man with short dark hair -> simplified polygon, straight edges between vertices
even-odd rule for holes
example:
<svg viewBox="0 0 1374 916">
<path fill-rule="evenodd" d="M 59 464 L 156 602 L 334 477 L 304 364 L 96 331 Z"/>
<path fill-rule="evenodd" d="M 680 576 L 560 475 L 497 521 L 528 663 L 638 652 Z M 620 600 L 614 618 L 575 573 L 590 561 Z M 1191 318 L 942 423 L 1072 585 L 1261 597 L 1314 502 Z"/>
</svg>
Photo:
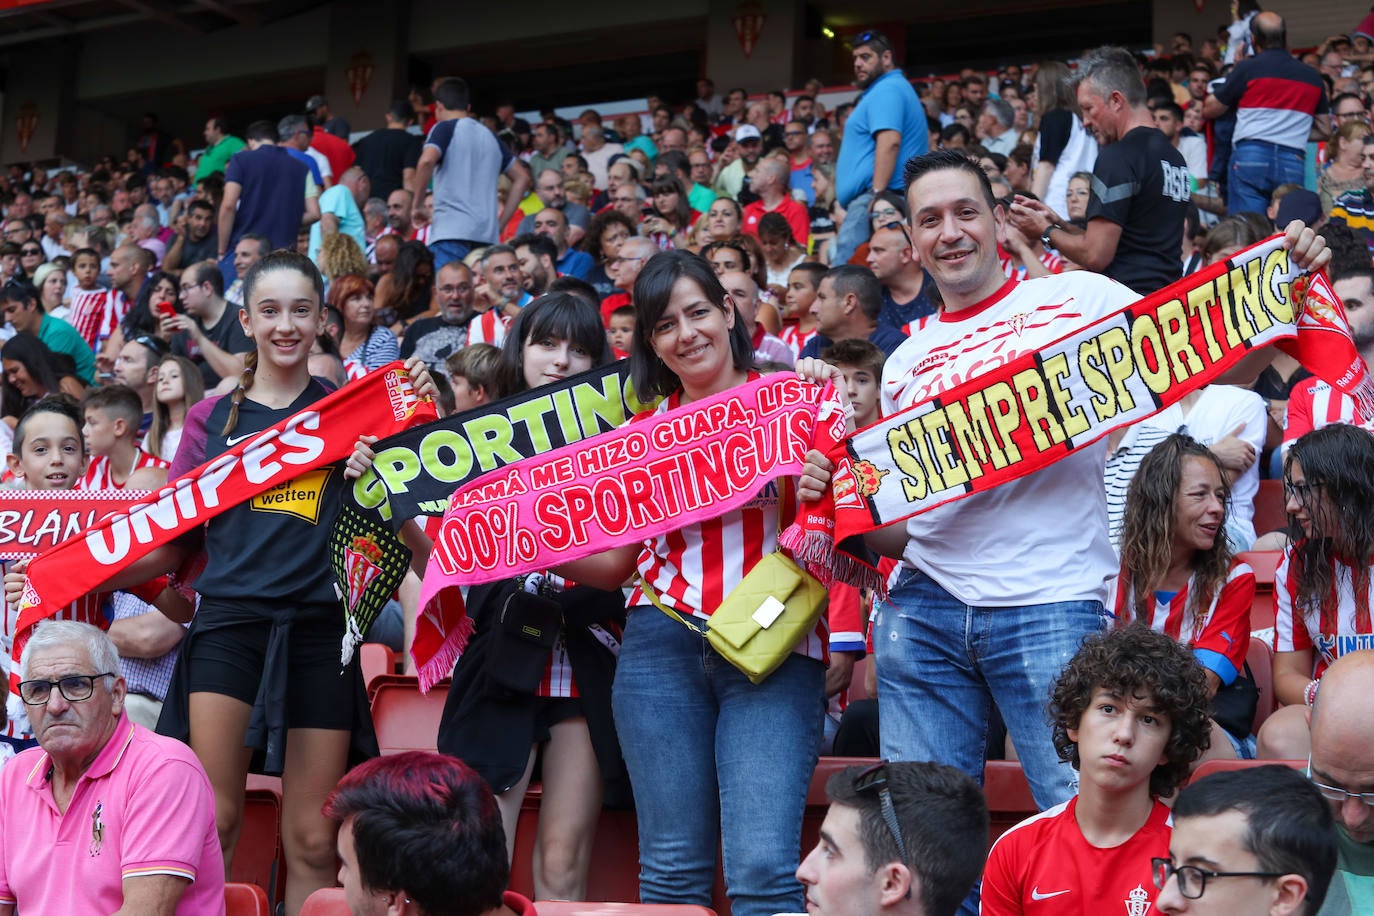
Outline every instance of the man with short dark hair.
<svg viewBox="0 0 1374 916">
<path fill-rule="evenodd" d="M 1270 765 L 1240 770 L 1219 772 L 1189 784 L 1180 792 L 1173 810 L 1173 827 L 1168 856 L 1154 859 L 1155 883 L 1161 889 L 1155 907 L 1167 916 L 1239 916 L 1246 913 L 1273 916 L 1315 916 L 1323 904 L 1337 860 L 1336 837 L 1329 808 L 1317 789 L 1298 772 L 1284 765 Z"/>
<path fill-rule="evenodd" d="M 557 256 L 557 249 L 553 241 L 544 235 L 530 233 L 515 237 L 511 243 L 520 266 L 523 288 L 530 297 L 536 298 L 544 294 L 558 274 L 555 264 Z M 542 211 L 547 213 L 556 211 Z"/>
<path fill-rule="evenodd" d="M 1230 213 L 1252 212 L 1265 213 L 1273 190 L 1284 183 L 1303 183 L 1306 147 L 1309 139 L 1322 140 L 1328 135 L 1328 97 L 1321 76 L 1291 56 L 1286 47 L 1286 26 L 1282 17 L 1273 12 L 1259 12 L 1248 22 L 1257 54 L 1239 62 L 1204 102 L 1203 116 L 1217 120 L 1230 109 L 1237 111 L 1232 143 L 1227 205 Z"/>
<path fill-rule="evenodd" d="M 245 334 L 236 309 L 230 309 L 224 297 L 222 276 L 212 268 L 214 262 L 204 261 L 189 266 L 179 279 L 180 296 L 185 312 L 161 318 L 162 329 L 171 335 L 171 349 L 174 354 L 191 359 L 201 370 L 206 391 L 211 391 L 223 378 L 238 379 L 244 368 L 244 354 L 254 349 L 254 344 Z M 252 240 L 245 240 L 239 244 L 252 244 Z"/>
<path fill-rule="evenodd" d="M 566 211 L 549 208 L 536 213 L 533 222 L 533 234 L 548 238 L 555 245 L 555 265 L 557 275 L 571 276 L 585 281 L 593 266 L 591 256 L 570 246 L 569 237 L 571 229 L 567 222 Z"/>
<path fill-rule="evenodd" d="M 325 802 L 324 813 L 338 823 L 339 878 L 352 916 L 382 916 L 388 914 L 487 916 L 536 916 L 533 903 L 508 889 L 509 862 L 499 806 L 487 783 L 458 759 L 430 752 L 410 751 L 398 755 L 371 759 L 347 773 Z"/>
<path fill-rule="evenodd" d="M 139 395 L 143 413 L 139 428 L 140 441 L 150 426 L 160 359 L 169 352 L 169 346 L 159 338 L 148 335 L 142 335 L 124 343 L 114 362 L 113 376 L 116 383 L 128 387 Z"/>
<path fill-rule="evenodd" d="M 469 86 L 458 77 L 440 80 L 434 89 L 436 124 L 426 138 L 411 188 L 413 199 L 412 221 L 419 224 L 423 199 L 433 177 L 434 190 L 429 247 L 435 256 L 435 270 L 452 260 L 462 260 L 473 248 L 497 242 L 501 227 L 509 223 L 529 186 L 529 176 L 523 163 L 479 121 L 469 115 Z M 497 212 L 496 180 L 505 172 L 513 182 L 504 206 Z"/>
<path fill-rule="evenodd" d="M 971 778 L 952 767 L 926 762 L 883 762 L 871 767 L 850 766 L 828 778 L 826 792 L 830 805 L 820 829 L 819 841 L 797 868 L 796 877 L 806 888 L 807 911 L 814 916 L 954 916 L 979 877 L 987 843 L 989 818 L 983 795 Z"/>
<path fill-rule="evenodd" d="M 340 116 L 333 115 L 327 99 L 321 95 L 314 95 L 307 102 L 305 108 L 306 115 L 312 119 L 312 123 L 340 140 L 347 141 L 352 131 L 348 121 Z M 338 169 L 335 174 L 340 174 L 343 169 Z"/>
<path fill-rule="evenodd" d="M 587 207 L 567 200 L 564 188 L 564 179 L 560 171 L 550 168 L 546 168 L 535 176 L 535 186 L 534 191 L 544 208 L 558 210 L 563 214 L 569 235 L 570 244 L 574 244 L 582 238 L 590 222 L 591 214 Z M 538 212 L 525 215 L 519 226 L 517 235 L 536 231 L 534 223 Z M 571 236 L 575 229 L 576 237 Z"/>
<path fill-rule="evenodd" d="M 802 191 L 809 207 L 815 203 L 811 169 L 812 159 L 808 148 L 810 136 L 805 122 L 794 119 L 783 126 L 784 145 L 789 157 L 790 173 L 788 186 L 790 192 Z"/>
<path fill-rule="evenodd" d="M 787 221 L 794 241 L 803 248 L 808 247 L 810 231 L 810 219 L 806 206 L 791 197 L 789 190 L 789 165 L 780 158 L 771 155 L 759 161 L 749 175 L 750 188 L 759 198 L 744 207 L 741 231 L 746 234 L 758 236 L 760 220 L 768 213 L 777 213 Z"/>
<path fill-rule="evenodd" d="M 837 238 L 833 263 L 846 263 L 870 233 L 867 213 L 876 193 L 889 189 L 900 192 L 903 187 L 902 164 L 927 151 L 928 135 L 924 111 L 915 92 L 895 62 L 892 42 L 880 32 L 868 30 L 856 36 L 852 50 L 855 80 L 862 93 L 844 125 L 843 140 L 835 170 L 835 199 L 857 218 L 845 219 Z"/>
<path fill-rule="evenodd" d="M 272 249 L 270 240 L 258 233 L 246 233 L 234 248 L 233 264 L 237 277 L 224 291 L 225 300 L 237 309 L 243 305 L 243 279 L 250 268 L 268 254 Z"/>
<path fill-rule="evenodd" d="M 480 263 L 481 278 L 474 288 L 474 306 L 481 311 L 494 310 L 507 319 L 513 319 L 532 298 L 526 290 L 520 261 L 514 248 L 509 245 L 499 244 L 486 247 Z"/>
<path fill-rule="evenodd" d="M 320 213 L 317 197 L 307 197 L 308 168 L 288 155 L 277 143 L 277 127 L 266 120 L 251 124 L 248 133 L 249 149 L 235 156 L 226 170 L 224 191 L 218 217 L 218 255 L 225 278 L 232 278 L 234 265 L 229 255 L 246 233 L 260 233 L 268 238 L 272 248 L 294 248 L 300 227 L 318 221 Z"/>
<path fill-rule="evenodd" d="M 424 139 L 407 131 L 407 126 L 413 122 L 413 110 L 407 101 L 397 100 L 392 103 L 385 114 L 385 127 L 370 133 L 353 144 L 357 165 L 363 169 L 371 183 L 374 194 L 386 200 L 395 190 L 411 185 Z"/>
<path fill-rule="evenodd" d="M 195 178 L 197 182 L 212 174 L 224 172 L 229 161 L 234 155 L 246 147 L 244 140 L 229 134 L 227 122 L 223 117 L 216 116 L 208 119 L 204 128 L 205 149 L 198 160 Z"/>
<path fill-rule="evenodd" d="M 811 310 L 816 319 L 817 332 L 801 351 L 800 358 L 819 357 L 819 353 L 837 340 L 852 339 L 868 340 L 890 356 L 907 338 L 907 334 L 879 322 L 883 304 L 881 286 L 871 270 L 855 265 L 844 265 L 831 269 L 821 278 Z"/>
<path fill-rule="evenodd" d="M 210 201 L 198 198 L 190 201 L 187 206 L 184 229 L 176 234 L 163 259 L 162 266 L 164 270 L 176 273 L 185 265 L 216 258 L 218 250 L 214 206 Z"/>
<path fill-rule="evenodd" d="M 1077 72 L 1077 92 L 1085 129 L 1093 133 L 1101 147 L 1094 167 L 1086 230 L 1067 225 L 1043 202 L 1017 196 L 1009 214 L 1013 225 L 1028 238 L 1037 238 L 1084 268 L 1104 274 L 1145 296 L 1182 276 L 1181 246 L 1185 211 L 1191 195 L 1186 161 L 1155 125 L 1146 103 L 1145 85 L 1134 57 L 1123 48 L 1101 47 L 1084 56 Z"/>
<path fill-rule="evenodd" d="M 0 834 L 0 916 L 23 913 L 219 913 L 224 908 L 224 868 L 215 821 L 215 801 L 209 780 L 194 753 L 182 742 L 161 736 L 132 722 L 126 712 L 127 687 L 116 650 L 109 637 L 90 624 L 67 620 L 47 620 L 39 624 L 22 652 L 18 696 L 25 705 L 40 747 L 27 749 L 0 771 L 0 795 L 6 816 Z"/>
<path fill-rule="evenodd" d="M 533 125 L 532 140 L 534 151 L 529 160 L 530 172 L 538 178 L 546 169 L 552 169 L 561 173 L 563 164 L 570 151 L 564 143 L 561 128 L 554 122 L 540 122 Z"/>
</svg>

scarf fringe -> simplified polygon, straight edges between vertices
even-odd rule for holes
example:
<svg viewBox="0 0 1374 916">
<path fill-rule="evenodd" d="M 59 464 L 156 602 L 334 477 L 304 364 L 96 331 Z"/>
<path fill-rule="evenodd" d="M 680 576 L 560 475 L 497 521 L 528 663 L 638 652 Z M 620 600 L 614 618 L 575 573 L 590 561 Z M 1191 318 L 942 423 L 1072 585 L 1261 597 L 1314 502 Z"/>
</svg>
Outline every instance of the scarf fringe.
<svg viewBox="0 0 1374 916">
<path fill-rule="evenodd" d="M 796 522 L 785 530 L 779 538 L 780 546 L 786 548 L 807 572 L 828 588 L 838 582 L 862 589 L 872 590 L 876 599 L 885 600 L 887 596 L 887 579 L 881 572 L 858 558 L 835 548 L 833 537 L 825 531 L 806 528 Z"/>
<path fill-rule="evenodd" d="M 472 618 L 465 614 L 447 633 L 442 644 L 427 661 L 421 664 L 412 647 L 412 658 L 417 664 L 417 672 L 419 687 L 422 693 L 427 693 L 435 684 L 451 675 L 459 658 L 465 650 L 475 629 Z"/>
<path fill-rule="evenodd" d="M 1367 374 L 1357 385 L 1351 394 L 1356 401 L 1361 416 L 1367 418 L 1374 417 L 1374 381 Z"/>
<path fill-rule="evenodd" d="M 346 631 L 342 640 L 340 668 L 347 668 L 354 656 L 357 649 L 364 641 L 364 634 L 359 627 L 356 619 L 350 614 L 345 616 L 346 626 Z"/>
</svg>

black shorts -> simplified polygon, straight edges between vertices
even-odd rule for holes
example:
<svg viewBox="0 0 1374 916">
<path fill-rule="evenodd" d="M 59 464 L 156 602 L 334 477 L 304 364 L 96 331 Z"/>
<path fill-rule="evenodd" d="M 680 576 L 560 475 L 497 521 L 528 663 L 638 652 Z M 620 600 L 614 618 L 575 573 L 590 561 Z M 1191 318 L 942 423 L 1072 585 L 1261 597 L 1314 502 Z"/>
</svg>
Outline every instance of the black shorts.
<svg viewBox="0 0 1374 916">
<path fill-rule="evenodd" d="M 300 606 L 293 616 L 285 656 L 287 727 L 350 730 L 354 723 L 355 685 L 353 671 L 340 667 L 340 653 L 344 631 L 343 610 L 338 604 Z M 189 693 L 205 692 L 228 696 L 253 706 L 265 676 L 273 609 L 264 604 L 256 615 L 253 601 L 223 602 L 206 597 L 197 612 L 205 626 L 189 644 Z"/>
<path fill-rule="evenodd" d="M 532 744 L 543 745 L 550 740 L 552 727 L 564 721 L 585 717 L 580 698 L 538 697 L 533 726 Z"/>
</svg>

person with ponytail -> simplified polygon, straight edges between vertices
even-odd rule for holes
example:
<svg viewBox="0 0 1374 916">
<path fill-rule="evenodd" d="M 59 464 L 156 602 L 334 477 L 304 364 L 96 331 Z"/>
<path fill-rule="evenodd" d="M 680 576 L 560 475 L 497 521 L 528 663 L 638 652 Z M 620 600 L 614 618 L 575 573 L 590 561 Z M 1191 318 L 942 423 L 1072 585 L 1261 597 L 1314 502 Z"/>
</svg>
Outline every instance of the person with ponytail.
<svg viewBox="0 0 1374 916">
<path fill-rule="evenodd" d="M 1243 673 L 1249 642 L 1251 605 L 1255 591 L 1255 576 L 1249 565 L 1233 557 L 1224 531 L 1231 497 L 1224 469 L 1208 448 L 1186 434 L 1173 433 L 1156 445 L 1144 458 L 1129 485 L 1121 539 L 1121 567 L 1112 604 L 1118 628 L 1138 621 L 1188 646 L 1206 673 L 1207 687 L 1217 711 L 1216 695 L 1253 688 L 1253 681 Z M 1197 760 L 1253 758 L 1255 750 L 1250 718 L 1223 716 L 1212 720 L 1210 748 Z"/>
<path fill-rule="evenodd" d="M 1326 669 L 1343 655 L 1374 648 L 1374 627 L 1371 623 L 1371 563 L 1374 559 L 1374 438 L 1367 430 L 1348 424 L 1332 424 L 1306 433 L 1291 444 L 1284 458 L 1284 489 L 1292 543 L 1286 549 L 1275 576 L 1275 655 L 1273 674 L 1275 695 L 1282 707 L 1267 719 L 1259 732 L 1259 757 L 1269 759 L 1305 759 L 1310 753 L 1309 715 Z"/>
<path fill-rule="evenodd" d="M 286 912 L 295 915 L 310 892 L 336 883 L 335 825 L 321 813 L 321 803 L 346 771 L 352 734 L 371 737 L 371 722 L 357 658 L 340 670 L 344 614 L 327 548 L 345 484 L 342 461 L 304 473 L 277 490 L 227 509 L 204 526 L 205 569 L 193 583 L 201 602 L 183 643 L 159 724 L 159 733 L 187 740 L 210 777 L 216 800 L 216 820 L 228 874 L 242 825 L 245 781 L 250 766 L 283 778 L 282 836 L 286 863 Z M 253 345 L 232 395 L 206 398 L 189 410 L 170 474 L 179 477 L 327 396 L 329 389 L 310 375 L 308 358 L 315 339 L 323 330 L 323 280 L 312 261 L 293 250 L 270 252 L 246 273 L 238 322 Z M 189 536 L 153 551 L 121 575 L 139 580 L 178 569 L 200 543 Z M 419 395 L 432 395 L 435 389 L 422 363 L 414 360 L 407 366 Z"/>
</svg>

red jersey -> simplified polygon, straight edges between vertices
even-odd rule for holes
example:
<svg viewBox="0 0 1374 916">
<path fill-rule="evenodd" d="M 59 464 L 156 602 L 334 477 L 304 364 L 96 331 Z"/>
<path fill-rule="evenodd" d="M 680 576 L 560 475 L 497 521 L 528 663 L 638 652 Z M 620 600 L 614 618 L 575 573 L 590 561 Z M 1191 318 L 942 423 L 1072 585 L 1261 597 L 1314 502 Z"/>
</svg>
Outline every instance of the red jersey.
<svg viewBox="0 0 1374 916">
<path fill-rule="evenodd" d="M 761 199 L 743 207 L 743 218 L 741 232 L 757 236 L 759 222 L 765 213 L 774 212 L 783 216 L 787 221 L 795 241 L 804 248 L 808 246 L 810 230 L 810 218 L 807 206 L 788 196 L 775 208 L 771 211 L 765 207 Z"/>
<path fill-rule="evenodd" d="M 1313 677 L 1319 678 L 1328 666 L 1344 654 L 1374 648 L 1374 629 L 1370 622 L 1371 587 L 1367 584 L 1357 602 L 1351 567 L 1332 559 L 1334 584 L 1328 612 L 1324 614 L 1321 608 L 1299 605 L 1294 551 L 1291 547 L 1285 550 L 1275 576 L 1275 650 L 1279 652 L 1314 650 Z M 1367 577 L 1374 581 L 1374 571 Z"/>
<path fill-rule="evenodd" d="M 1283 438 L 1283 447 L 1287 446 L 1305 433 L 1335 423 L 1345 423 L 1357 425 L 1367 429 L 1374 429 L 1374 419 L 1362 416 L 1354 399 L 1316 377 L 1310 377 L 1300 382 L 1292 389 L 1287 405 L 1287 421 Z"/>
<path fill-rule="evenodd" d="M 156 456 L 147 453 L 140 449 L 136 449 L 135 459 L 125 478 L 125 484 L 116 483 L 111 472 L 109 456 L 98 456 L 92 458 L 85 473 L 75 489 L 86 490 L 125 489 L 129 475 L 142 468 L 168 468 L 171 463 Z"/>
<path fill-rule="evenodd" d="M 1168 856 L 1172 827 L 1170 809 L 1156 800 L 1147 822 L 1127 841 L 1113 848 L 1099 848 L 1088 843 L 1075 819 L 1077 797 L 1026 820 L 1004 833 L 990 849 L 981 889 L 981 913 L 985 916 L 1008 916 L 1030 912 L 1036 916 L 1101 916 L 1105 914 L 1144 916 L 1151 911 L 1158 892 L 1153 883 L 1151 858 Z"/>
<path fill-rule="evenodd" d="M 97 350 L 101 341 L 107 339 L 129 311 L 130 304 L 126 296 L 120 291 L 103 289 L 88 291 L 78 289 L 71 298 L 68 322 L 73 326 L 92 349 Z"/>
<path fill-rule="evenodd" d="M 355 162 L 357 156 L 348 142 L 327 132 L 321 126 L 315 126 L 312 136 L 310 146 L 325 157 L 329 163 L 333 178 L 333 183 L 339 183 L 343 175 Z"/>
<path fill-rule="evenodd" d="M 1198 612 L 1191 606 L 1190 595 L 1195 578 L 1165 601 L 1158 592 L 1151 608 L 1149 622 L 1152 628 L 1191 648 L 1200 664 L 1217 675 L 1224 684 L 1230 684 L 1243 668 L 1249 644 L 1251 606 L 1256 587 L 1253 570 L 1244 562 L 1233 560 L 1226 580 L 1207 606 Z M 1130 609 L 1130 587 L 1123 572 L 1117 583 L 1114 610 L 1118 626 L 1125 626 L 1134 619 Z"/>
</svg>

